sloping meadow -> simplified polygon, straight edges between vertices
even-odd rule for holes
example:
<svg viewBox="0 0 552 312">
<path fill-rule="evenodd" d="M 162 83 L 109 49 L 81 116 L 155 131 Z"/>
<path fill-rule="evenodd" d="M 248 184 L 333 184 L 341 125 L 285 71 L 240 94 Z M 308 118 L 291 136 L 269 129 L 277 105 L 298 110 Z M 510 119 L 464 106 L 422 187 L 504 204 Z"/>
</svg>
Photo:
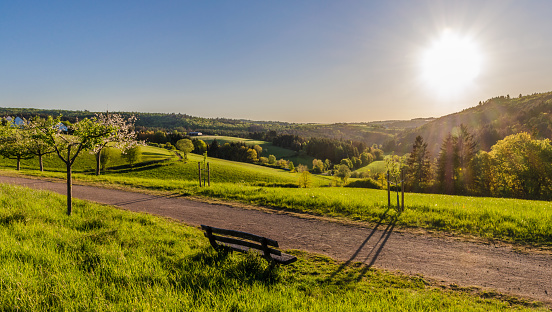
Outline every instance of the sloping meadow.
<svg viewBox="0 0 552 312">
<path fill-rule="evenodd" d="M 330 259 L 297 251 L 291 251 L 299 257 L 299 262 L 290 266 L 270 268 L 266 262 L 255 254 L 234 254 L 214 251 L 198 229 L 158 217 L 134 213 L 92 203 L 75 200 L 73 216 L 66 216 L 63 196 L 47 192 L 0 184 L 0 310 L 44 311 L 49 310 L 73 310 L 108 311 L 120 310 L 269 311 L 426 311 L 500 311 L 511 308 L 522 310 L 545 309 L 529 305 L 515 305 L 494 299 L 488 299 L 462 292 L 443 290 L 430 286 L 420 277 L 408 277 L 368 268 L 359 264 L 341 265 Z"/>
</svg>

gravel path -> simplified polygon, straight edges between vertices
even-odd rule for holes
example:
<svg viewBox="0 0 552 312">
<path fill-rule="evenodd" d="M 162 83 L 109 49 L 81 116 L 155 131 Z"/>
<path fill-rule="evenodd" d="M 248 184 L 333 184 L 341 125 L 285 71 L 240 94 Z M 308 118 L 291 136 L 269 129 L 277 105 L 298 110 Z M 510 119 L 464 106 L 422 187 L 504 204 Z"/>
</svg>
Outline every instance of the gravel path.
<svg viewBox="0 0 552 312">
<path fill-rule="evenodd" d="M 507 246 L 466 242 L 450 238 L 395 231 L 394 225 L 378 224 L 371 227 L 356 225 L 346 225 L 315 218 L 299 217 L 290 214 L 278 213 L 232 207 L 220 204 L 212 204 L 190 200 L 181 197 L 159 196 L 87 186 L 73 185 L 73 197 L 116 206 L 129 210 L 149 213 L 173 218 L 195 226 L 202 224 L 245 231 L 276 239 L 284 249 L 301 249 L 326 255 L 339 260 L 361 262 L 374 267 L 399 271 L 409 274 L 419 274 L 445 285 L 454 284 L 464 287 L 474 286 L 503 293 L 534 299 L 552 305 L 552 255 L 547 253 L 525 252 L 518 252 Z M 7 183 L 23 185 L 32 188 L 49 190 L 65 194 L 65 184 L 41 180 L 0 176 L 0 183 Z"/>
</svg>

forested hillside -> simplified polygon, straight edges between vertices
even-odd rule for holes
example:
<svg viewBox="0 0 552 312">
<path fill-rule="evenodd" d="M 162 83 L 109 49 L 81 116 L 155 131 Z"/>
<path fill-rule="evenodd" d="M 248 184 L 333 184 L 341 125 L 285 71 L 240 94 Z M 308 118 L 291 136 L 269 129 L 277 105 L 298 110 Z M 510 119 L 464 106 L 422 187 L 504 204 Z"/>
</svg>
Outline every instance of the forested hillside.
<svg viewBox="0 0 552 312">
<path fill-rule="evenodd" d="M 389 141 L 398 133 L 405 129 L 414 128 L 432 119 L 417 119 L 401 121 L 394 120 L 390 121 L 381 121 L 362 123 L 310 124 L 304 124 L 273 121 L 261 121 L 241 120 L 222 118 L 204 118 L 191 116 L 186 114 L 164 113 L 116 112 L 124 117 L 134 115 L 138 118 L 135 123 L 137 132 L 156 131 L 186 133 L 192 131 L 196 131 L 211 135 L 220 135 L 259 139 L 260 136 L 264 140 L 270 141 L 268 137 L 284 134 L 296 135 L 305 138 L 315 137 L 360 142 L 370 146 L 374 144 L 380 145 Z M 0 108 L 0 117 L 10 116 L 28 119 L 35 116 L 45 117 L 63 115 L 62 120 L 73 122 L 80 119 L 93 117 L 96 113 L 88 111 L 76 111 L 21 108 Z"/>
<path fill-rule="evenodd" d="M 410 152 L 413 143 L 418 135 L 423 137 L 432 155 L 436 157 L 443 141 L 449 133 L 456 134 L 461 124 L 465 125 L 474 136 L 480 149 L 487 151 L 498 141 L 509 135 L 525 132 L 529 133 L 536 139 L 552 138 L 552 92 L 517 97 L 503 96 L 492 98 L 484 102 L 480 102 L 478 106 L 436 119 L 418 128 L 407 130 L 397 135 L 395 139 L 384 147 L 388 150 L 393 150 L 398 153 Z"/>
<path fill-rule="evenodd" d="M 198 131 L 204 133 L 265 140 L 270 141 L 277 135 L 287 134 L 301 137 L 305 139 L 320 138 L 359 142 L 369 146 L 381 144 L 386 152 L 406 153 L 411 151 L 413 142 L 418 135 L 422 136 L 432 156 L 437 155 L 444 139 L 449 133 L 456 134 L 461 124 L 467 126 L 468 131 L 473 134 L 479 148 L 486 151 L 499 140 L 516 133 L 527 132 L 537 139 L 552 138 L 552 92 L 524 96 L 520 95 L 516 97 L 502 96 L 492 98 L 474 107 L 436 119 L 430 118 L 420 118 L 407 121 L 377 121 L 362 123 L 304 124 L 273 121 L 257 121 L 220 118 L 202 118 L 183 114 L 120 112 L 122 116 L 136 115 L 137 119 L 135 124 L 137 132 L 144 131 L 157 131 L 186 133 L 190 131 Z M 0 108 L 0 116 L 22 117 L 27 119 L 33 116 L 63 115 L 62 119 L 73 122 L 79 119 L 92 117 L 96 113 L 87 111 L 48 110 L 24 108 Z"/>
</svg>

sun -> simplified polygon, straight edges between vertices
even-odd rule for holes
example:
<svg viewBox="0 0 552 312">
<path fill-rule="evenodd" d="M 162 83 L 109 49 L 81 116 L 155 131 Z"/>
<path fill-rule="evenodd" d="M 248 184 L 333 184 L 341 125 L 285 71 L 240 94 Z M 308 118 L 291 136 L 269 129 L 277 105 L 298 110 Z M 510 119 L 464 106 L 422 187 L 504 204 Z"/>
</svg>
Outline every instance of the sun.
<svg viewBox="0 0 552 312">
<path fill-rule="evenodd" d="M 464 91 L 469 86 L 473 84 L 475 79 L 479 74 L 481 69 L 481 55 L 477 48 L 476 44 L 468 38 L 459 36 L 447 29 L 445 32 L 426 49 L 422 56 L 422 78 L 433 93 L 442 96 L 454 96 Z"/>
</svg>

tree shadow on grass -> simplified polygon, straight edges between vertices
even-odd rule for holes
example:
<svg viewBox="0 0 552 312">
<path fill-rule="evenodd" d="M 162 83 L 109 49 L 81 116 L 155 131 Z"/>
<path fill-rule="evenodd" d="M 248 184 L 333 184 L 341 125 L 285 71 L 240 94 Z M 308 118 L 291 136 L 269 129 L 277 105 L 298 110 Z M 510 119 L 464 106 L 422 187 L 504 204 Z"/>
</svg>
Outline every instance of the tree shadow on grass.
<svg viewBox="0 0 552 312">
<path fill-rule="evenodd" d="M 187 197 L 191 195 L 191 193 L 186 192 L 184 193 L 174 193 L 163 196 L 153 195 L 144 195 L 144 197 L 130 200 L 113 203 L 113 205 L 118 206 L 123 206 L 128 205 L 145 202 L 151 201 L 159 199 L 168 199 L 179 198 L 183 198 Z"/>
<path fill-rule="evenodd" d="M 108 171 L 118 173 L 126 173 L 132 171 L 134 172 L 139 171 L 149 170 L 161 167 L 169 163 L 171 161 L 169 160 L 151 160 L 153 161 L 142 162 L 132 165 L 132 166 L 128 164 L 124 165 L 121 165 L 109 168 Z"/>
</svg>

